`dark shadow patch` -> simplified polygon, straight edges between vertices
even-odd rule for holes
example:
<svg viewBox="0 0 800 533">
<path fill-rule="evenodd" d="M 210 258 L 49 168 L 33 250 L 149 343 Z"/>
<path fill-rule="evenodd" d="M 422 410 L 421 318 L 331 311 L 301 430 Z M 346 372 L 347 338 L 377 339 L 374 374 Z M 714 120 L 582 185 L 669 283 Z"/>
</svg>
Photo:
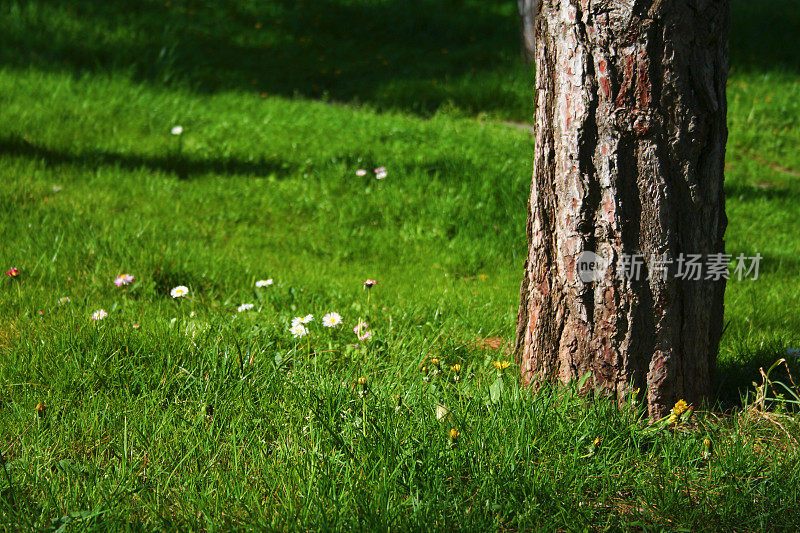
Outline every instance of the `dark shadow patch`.
<svg viewBox="0 0 800 533">
<path fill-rule="evenodd" d="M 717 371 L 714 402 L 723 410 L 729 410 L 742 407 L 746 400 L 753 400 L 755 392 L 755 384 L 762 385 L 761 368 L 766 372 L 779 359 L 786 359 L 791 373 L 791 377 L 796 381 L 800 375 L 800 359 L 787 355 L 785 346 L 777 340 L 762 345 L 755 349 L 744 347 L 738 348 L 735 355 L 718 362 Z M 792 387 L 792 381 L 785 365 L 779 365 L 770 374 L 769 379 L 774 382 L 778 381 Z"/>
<path fill-rule="evenodd" d="M 794 72 L 800 72 L 800 54 L 796 53 L 800 46 L 800 9 L 796 0 L 732 0 L 731 5 L 732 17 L 730 39 L 730 64 L 733 69 L 754 72 L 762 72 L 774 70 Z"/>
<path fill-rule="evenodd" d="M 232 90 L 353 102 L 366 102 L 380 108 L 395 108 L 428 115 L 449 101 L 472 113 L 509 108 L 509 98 L 520 98 L 503 90 L 506 79 L 532 70 L 520 64 L 515 6 L 507 0 L 402 0 L 390 1 L 336 0 L 236 2 L 230 0 L 173 2 L 121 0 L 110 2 L 76 0 L 66 4 L 49 0 L 32 1 L 23 10 L 0 9 L 0 65 L 79 74 L 116 71 L 130 74 L 137 80 L 162 85 L 178 84 L 204 93 Z M 497 73 L 498 84 L 480 83 L 486 72 Z M 516 102 L 516 106 L 532 108 L 530 101 Z M 469 82 L 474 73 L 481 73 L 473 84 Z"/>
<path fill-rule="evenodd" d="M 745 201 L 768 200 L 779 200 L 792 198 L 800 196 L 800 192 L 781 184 L 765 183 L 747 183 L 727 181 L 724 186 L 726 197 Z"/>
<path fill-rule="evenodd" d="M 129 170 L 147 169 L 172 174 L 184 179 L 210 174 L 226 176 L 263 176 L 284 177 L 297 170 L 294 164 L 283 160 L 263 158 L 253 161 L 245 161 L 236 158 L 226 157 L 211 159 L 198 159 L 183 155 L 152 156 L 139 154 L 123 154 L 94 149 L 73 153 L 42 146 L 17 136 L 0 137 L 0 156 L 17 156 L 40 160 L 49 166 L 66 165 L 75 165 L 87 168 L 96 168 L 106 166 L 111 166 Z"/>
</svg>

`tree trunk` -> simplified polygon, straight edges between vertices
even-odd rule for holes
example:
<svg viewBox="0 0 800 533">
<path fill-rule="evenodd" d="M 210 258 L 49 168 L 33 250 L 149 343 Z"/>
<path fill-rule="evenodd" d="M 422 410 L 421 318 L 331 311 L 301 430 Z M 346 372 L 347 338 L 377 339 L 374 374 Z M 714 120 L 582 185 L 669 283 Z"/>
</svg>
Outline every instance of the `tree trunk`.
<svg viewBox="0 0 800 533">
<path fill-rule="evenodd" d="M 703 264 L 724 251 L 723 235 L 727 222 L 724 209 L 723 172 L 726 137 L 726 91 L 729 19 L 729 0 L 543 0 L 537 15 L 535 157 L 527 227 L 529 250 L 522 286 L 517 333 L 517 358 L 525 383 L 554 378 L 565 382 L 592 371 L 595 384 L 622 400 L 629 384 L 645 389 L 650 416 L 661 417 L 681 398 L 694 405 L 709 397 L 722 326 L 725 278 L 693 280 L 679 274 L 686 254 L 702 254 Z M 594 257 L 600 267 L 592 276 L 578 275 L 576 268 Z M 640 253 L 643 259 L 640 277 L 630 270 L 631 257 Z M 655 256 L 665 261 L 648 264 Z"/>
<path fill-rule="evenodd" d="M 517 0 L 518 4 L 519 18 L 521 53 L 523 60 L 527 63 L 533 62 L 535 57 L 535 23 L 538 0 Z"/>
</svg>

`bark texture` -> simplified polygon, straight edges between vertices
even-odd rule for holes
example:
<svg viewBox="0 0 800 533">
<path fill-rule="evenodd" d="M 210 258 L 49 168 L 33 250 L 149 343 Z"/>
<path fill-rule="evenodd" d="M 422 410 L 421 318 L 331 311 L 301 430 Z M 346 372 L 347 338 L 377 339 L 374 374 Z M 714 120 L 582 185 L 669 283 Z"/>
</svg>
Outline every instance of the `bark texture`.
<svg viewBox="0 0 800 533">
<path fill-rule="evenodd" d="M 596 384 L 621 399 L 629 382 L 646 389 L 650 416 L 664 416 L 678 398 L 696 405 L 710 394 L 722 324 L 725 279 L 678 280 L 676 271 L 679 254 L 712 254 L 724 252 L 725 214 L 723 188 L 723 171 L 726 138 L 726 91 L 729 20 L 728 0 L 541 0 L 537 16 L 535 158 L 527 227 L 529 251 L 522 285 L 517 334 L 517 357 L 525 382 L 554 378 L 566 382 L 592 370 Z M 640 254 L 647 260 L 654 256 L 669 260 L 666 276 L 643 264 L 640 279 L 619 279 L 625 256 Z M 576 271 L 576 258 L 588 250 L 605 259 L 607 267 L 599 280 L 584 283 Z"/>
<path fill-rule="evenodd" d="M 519 13 L 521 54 L 524 62 L 528 63 L 533 62 L 535 57 L 535 23 L 538 0 L 517 0 Z"/>
</svg>

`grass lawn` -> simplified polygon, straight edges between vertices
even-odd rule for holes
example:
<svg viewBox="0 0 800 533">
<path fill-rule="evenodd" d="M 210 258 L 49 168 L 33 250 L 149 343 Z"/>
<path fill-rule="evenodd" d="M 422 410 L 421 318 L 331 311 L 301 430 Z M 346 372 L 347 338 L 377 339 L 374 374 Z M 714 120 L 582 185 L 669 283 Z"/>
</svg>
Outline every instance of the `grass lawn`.
<svg viewBox="0 0 800 533">
<path fill-rule="evenodd" d="M 530 185 L 533 144 L 524 123 L 531 120 L 533 72 L 519 63 L 514 1 L 509 0 L 95 1 L 0 1 L 0 269 L 20 272 L 0 279 L 0 527 L 7 529 L 291 529 L 436 530 L 627 529 L 755 530 L 800 528 L 800 426 L 791 401 L 800 401 L 781 365 L 765 402 L 755 402 L 759 371 L 799 347 L 800 195 L 800 15 L 793 0 L 733 0 L 727 167 L 728 253 L 762 254 L 758 280 L 729 281 L 716 401 L 675 424 L 649 424 L 636 401 L 620 408 L 604 399 L 576 395 L 574 386 L 522 391 L 506 351 L 513 338 L 525 245 L 525 206 Z M 311 314 L 307 336 L 292 337 L 292 319 Z M 322 316 L 339 312 L 343 323 L 325 328 Z M 361 341 L 354 330 L 361 321 L 372 337 Z M 113 280 L 127 272 L 134 282 L 117 287 Z M 170 297 L 175 286 L 187 286 L 187 297 Z M 797 358 L 788 356 L 792 374 L 800 377 Z"/>
</svg>

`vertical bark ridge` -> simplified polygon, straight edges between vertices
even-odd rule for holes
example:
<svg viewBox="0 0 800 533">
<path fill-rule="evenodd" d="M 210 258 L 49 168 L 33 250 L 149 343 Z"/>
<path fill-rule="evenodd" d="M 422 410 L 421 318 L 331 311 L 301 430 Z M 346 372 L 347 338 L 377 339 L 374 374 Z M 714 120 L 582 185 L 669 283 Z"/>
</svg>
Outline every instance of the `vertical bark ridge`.
<svg viewBox="0 0 800 533">
<path fill-rule="evenodd" d="M 674 262 L 681 253 L 709 254 L 724 251 L 725 214 L 722 186 L 726 124 L 725 85 L 727 66 L 728 1 L 717 0 L 542 0 L 537 18 L 537 76 L 536 145 L 527 230 L 530 248 L 521 289 L 517 336 L 517 357 L 526 383 L 542 379 L 571 380 L 591 369 L 598 385 L 621 398 L 630 382 L 646 387 L 650 414 L 659 417 L 680 397 L 696 404 L 709 393 L 721 330 L 724 281 L 675 279 L 675 264 L 663 280 L 643 266 L 640 280 L 618 279 L 623 255 L 665 256 Z M 598 281 L 583 281 L 576 271 L 576 259 L 586 251 L 599 254 L 607 267 Z"/>
</svg>

